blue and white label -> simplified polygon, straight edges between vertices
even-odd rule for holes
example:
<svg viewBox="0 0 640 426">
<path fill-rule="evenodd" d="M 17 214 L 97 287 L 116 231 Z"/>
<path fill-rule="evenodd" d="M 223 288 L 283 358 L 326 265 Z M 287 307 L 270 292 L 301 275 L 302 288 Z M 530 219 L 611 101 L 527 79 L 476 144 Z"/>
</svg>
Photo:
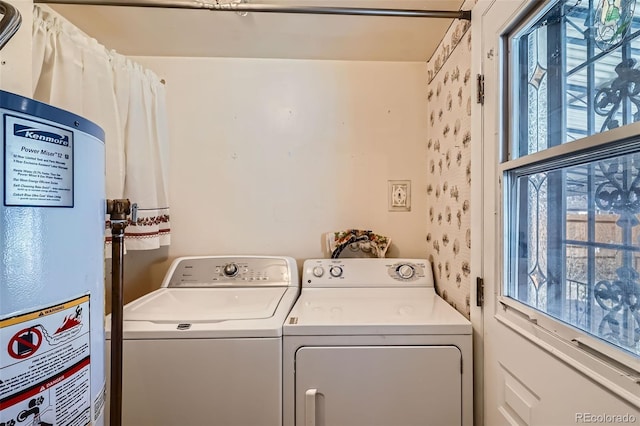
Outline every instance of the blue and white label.
<svg viewBox="0 0 640 426">
<path fill-rule="evenodd" d="M 73 132 L 41 122 L 9 115 L 5 115 L 4 120 L 5 139 L 4 144 L 5 182 L 4 205 L 11 206 L 73 207 Z"/>
</svg>

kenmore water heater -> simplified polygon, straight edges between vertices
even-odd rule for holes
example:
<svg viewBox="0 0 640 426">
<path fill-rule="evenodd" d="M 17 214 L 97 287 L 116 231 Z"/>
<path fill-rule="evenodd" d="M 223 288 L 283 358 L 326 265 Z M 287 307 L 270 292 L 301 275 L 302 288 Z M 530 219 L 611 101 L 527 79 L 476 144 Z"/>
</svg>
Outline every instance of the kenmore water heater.
<svg viewBox="0 0 640 426">
<path fill-rule="evenodd" d="M 2 201 L 0 205 L 0 426 L 33 425 L 79 426 L 104 424 L 105 378 L 104 293 L 105 168 L 104 132 L 96 124 L 69 112 L 11 93 L 0 91 L 1 138 L 0 151 Z"/>
</svg>

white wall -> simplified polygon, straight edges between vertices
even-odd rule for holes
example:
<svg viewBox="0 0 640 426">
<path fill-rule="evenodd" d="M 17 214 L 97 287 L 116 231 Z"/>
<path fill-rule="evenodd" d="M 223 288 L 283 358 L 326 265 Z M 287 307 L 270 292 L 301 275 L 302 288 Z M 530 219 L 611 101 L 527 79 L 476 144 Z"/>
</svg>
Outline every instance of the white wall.
<svg viewBox="0 0 640 426">
<path fill-rule="evenodd" d="M 392 238 L 391 256 L 425 257 L 426 177 L 427 106 L 426 93 L 426 67 L 424 63 L 406 63 L 200 58 L 166 58 L 134 57 L 136 61 L 153 70 L 167 82 L 168 112 L 171 142 L 170 157 L 170 187 L 172 243 L 169 249 L 155 253 L 128 253 L 129 270 L 128 299 L 141 291 L 147 280 L 148 290 L 156 287 L 170 260 L 181 255 L 205 254 L 280 254 L 302 259 L 321 256 L 321 233 L 353 227 L 369 229 Z M 389 179 L 412 180 L 412 212 L 389 212 L 387 188 Z"/>
</svg>

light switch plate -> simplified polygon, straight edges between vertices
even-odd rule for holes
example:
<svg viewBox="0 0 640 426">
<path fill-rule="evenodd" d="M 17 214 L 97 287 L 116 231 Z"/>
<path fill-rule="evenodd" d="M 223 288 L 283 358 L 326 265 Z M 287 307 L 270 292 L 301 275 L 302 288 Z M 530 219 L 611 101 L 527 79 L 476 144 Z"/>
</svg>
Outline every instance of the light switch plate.
<svg viewBox="0 0 640 426">
<path fill-rule="evenodd" d="M 388 180 L 388 207 L 389 211 L 411 211 L 411 180 Z"/>
</svg>

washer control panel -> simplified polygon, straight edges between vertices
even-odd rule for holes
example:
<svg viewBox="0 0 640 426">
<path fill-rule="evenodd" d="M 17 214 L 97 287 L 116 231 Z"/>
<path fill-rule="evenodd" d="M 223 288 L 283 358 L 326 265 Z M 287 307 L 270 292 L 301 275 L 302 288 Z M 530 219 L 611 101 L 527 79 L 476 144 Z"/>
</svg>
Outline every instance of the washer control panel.
<svg viewBox="0 0 640 426">
<path fill-rule="evenodd" d="M 433 287 L 433 278 L 430 261 L 420 259 L 356 258 L 345 258 L 341 259 L 310 259 L 305 261 L 303 268 L 302 287 L 383 287 L 420 286 Z"/>
<path fill-rule="evenodd" d="M 281 257 L 235 257 L 210 256 L 206 257 L 186 257 L 175 260 L 162 287 L 212 287 L 235 286 L 286 286 L 297 285 L 297 267 L 294 259 Z"/>
</svg>

